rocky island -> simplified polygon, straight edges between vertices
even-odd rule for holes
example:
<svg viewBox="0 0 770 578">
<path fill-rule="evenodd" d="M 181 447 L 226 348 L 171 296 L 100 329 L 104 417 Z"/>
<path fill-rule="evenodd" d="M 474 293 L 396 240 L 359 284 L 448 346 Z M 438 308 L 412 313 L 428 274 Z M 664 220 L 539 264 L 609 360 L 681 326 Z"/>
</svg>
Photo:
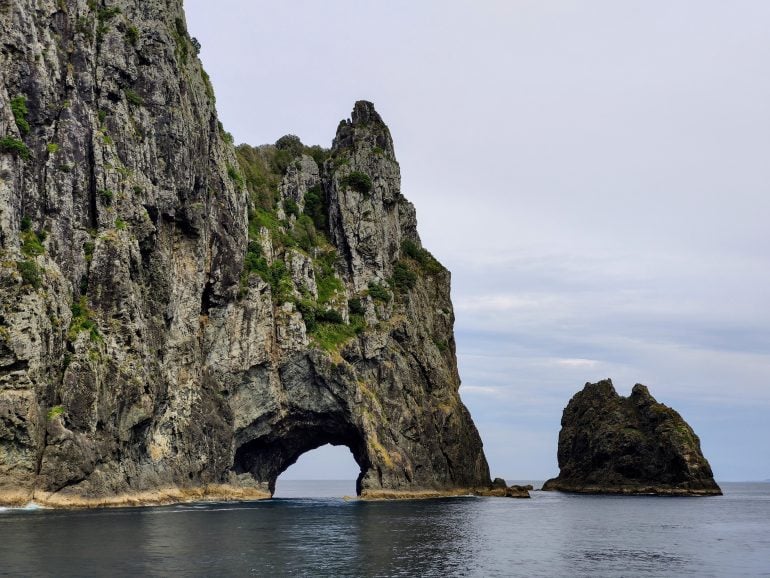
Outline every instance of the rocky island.
<svg viewBox="0 0 770 578">
<path fill-rule="evenodd" d="M 493 490 L 480 436 L 459 396 L 449 272 L 421 244 L 413 205 L 403 196 L 391 133 L 370 102 L 357 102 L 349 119 L 341 121 L 331 148 L 306 146 L 290 134 L 269 147 L 236 146 L 217 118 L 213 88 L 197 56 L 199 45 L 187 32 L 181 0 L 0 1 L 0 388 L 0 504 L 40 503 L 59 507 L 162 503 L 186 499 L 271 497 L 277 477 L 307 451 L 328 443 L 348 446 L 360 468 L 356 491 L 363 497 L 422 497 Z"/>
<path fill-rule="evenodd" d="M 571 399 L 563 414 L 558 446 L 559 477 L 546 481 L 542 489 L 581 493 L 681 495 L 697 495 L 704 496 L 721 495 L 721 490 L 714 480 L 711 468 L 701 452 L 699 438 L 677 412 L 655 400 L 644 385 L 636 384 L 628 398 L 617 394 L 610 379 L 593 384 L 589 383 Z"/>
</svg>

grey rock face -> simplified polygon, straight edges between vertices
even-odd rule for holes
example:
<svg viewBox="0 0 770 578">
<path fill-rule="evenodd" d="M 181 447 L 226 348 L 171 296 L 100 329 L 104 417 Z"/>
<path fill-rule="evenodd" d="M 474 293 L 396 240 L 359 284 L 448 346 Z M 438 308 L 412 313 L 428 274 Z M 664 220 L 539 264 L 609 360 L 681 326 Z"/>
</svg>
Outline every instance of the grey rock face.
<svg viewBox="0 0 770 578">
<path fill-rule="evenodd" d="M 399 255 L 401 239 L 408 239 L 419 242 L 416 230 L 416 217 L 414 207 L 400 193 L 400 169 L 395 158 L 391 134 L 370 102 L 357 102 L 351 120 L 341 122 L 332 149 L 336 169 L 330 182 L 331 226 L 334 243 L 348 260 L 354 290 L 359 291 L 367 288 L 370 282 L 383 283 L 391 276 L 395 257 Z M 356 186 L 352 177 L 363 176 L 371 178 L 370 190 L 365 190 L 367 186 Z"/>
<path fill-rule="evenodd" d="M 33 499 L 53 504 L 117 503 L 126 495 L 148 496 L 172 488 L 167 497 L 199 496 L 198 489 L 246 497 L 272 492 L 276 477 L 306 451 L 327 443 L 348 445 L 360 467 L 359 493 L 447 491 L 489 486 L 489 473 L 478 434 L 459 396 L 448 273 L 421 250 L 413 206 L 401 195 L 399 170 L 388 130 L 370 103 L 357 103 L 351 120 L 341 123 L 330 159 L 320 166 L 308 155 L 297 157 L 278 187 L 277 215 L 286 234 L 307 222 L 285 214 L 283 202 L 290 199 L 303 212 L 308 189 L 322 192 L 328 225 L 329 248 L 340 257 L 323 271 L 325 286 L 319 284 L 321 250 L 280 246 L 280 231 L 251 225 L 249 198 L 234 151 L 217 121 L 212 90 L 185 27 L 181 1 L 119 0 L 97 8 L 87 1 L 0 0 L 0 371 L 0 503 L 20 503 Z M 343 333 L 331 344 L 313 323 L 305 303 L 321 300 L 338 315 L 320 329 Z M 267 266 L 288 271 L 281 281 L 244 269 L 244 256 L 253 243 Z M 349 300 L 360 302 L 361 313 L 350 311 Z M 394 285 L 394 272 L 409 282 Z"/>
<path fill-rule="evenodd" d="M 307 191 L 320 183 L 319 167 L 311 157 L 303 154 L 292 164 L 287 168 L 287 172 L 282 181 L 280 187 L 280 198 L 284 203 L 287 199 L 297 204 L 300 211 L 304 209 L 304 196 Z"/>
<path fill-rule="evenodd" d="M 610 379 L 587 385 L 572 398 L 564 412 L 559 440 L 558 456 L 560 476 L 546 482 L 542 489 L 586 493 L 652 494 L 675 495 L 721 495 L 708 462 L 702 454 L 698 437 L 677 412 L 655 400 L 644 385 L 637 384 L 628 398 L 617 395 Z"/>
</svg>

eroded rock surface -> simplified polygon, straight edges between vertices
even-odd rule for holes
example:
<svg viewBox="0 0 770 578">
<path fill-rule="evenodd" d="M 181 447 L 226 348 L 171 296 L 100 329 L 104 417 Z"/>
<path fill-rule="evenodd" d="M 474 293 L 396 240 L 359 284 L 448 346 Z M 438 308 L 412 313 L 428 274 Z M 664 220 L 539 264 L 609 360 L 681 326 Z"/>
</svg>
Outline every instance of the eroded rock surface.
<svg viewBox="0 0 770 578">
<path fill-rule="evenodd" d="M 529 492 L 533 490 L 533 485 L 528 485 L 524 486 L 520 485 L 511 485 L 509 486 L 505 480 L 501 478 L 495 478 L 490 489 L 486 492 L 479 492 L 480 495 L 492 497 L 528 498 L 531 497 Z"/>
<path fill-rule="evenodd" d="M 0 0 L 0 451 L 0 503 L 43 502 L 62 505 L 157 502 L 191 496 L 269 497 L 278 475 L 306 451 L 327 443 L 348 445 L 361 469 L 357 490 L 364 496 L 456 493 L 490 486 L 489 472 L 478 433 L 459 397 L 449 273 L 420 245 L 414 208 L 402 195 L 391 135 L 371 103 L 357 102 L 350 120 L 342 121 L 331 151 L 282 138 L 275 146 L 235 150 L 216 116 L 213 90 L 196 55 L 196 43 L 186 30 L 181 1 Z"/>
<path fill-rule="evenodd" d="M 546 482 L 542 489 L 584 493 L 601 493 L 683 495 L 721 495 L 720 489 L 714 480 L 710 466 L 701 451 L 699 438 L 677 412 L 654 399 L 644 385 L 636 384 L 629 397 L 618 396 L 610 379 L 593 384 L 589 383 L 571 399 L 563 414 L 558 450 L 559 476 Z"/>
</svg>

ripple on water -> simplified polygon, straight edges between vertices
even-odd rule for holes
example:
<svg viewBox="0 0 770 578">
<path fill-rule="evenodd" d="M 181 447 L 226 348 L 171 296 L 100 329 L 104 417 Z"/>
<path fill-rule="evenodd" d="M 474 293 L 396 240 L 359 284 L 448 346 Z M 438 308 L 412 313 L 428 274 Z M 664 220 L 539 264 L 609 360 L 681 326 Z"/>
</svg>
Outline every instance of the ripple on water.
<svg viewBox="0 0 770 578">
<path fill-rule="evenodd" d="M 282 499 L 241 503 L 199 503 L 141 509 L 85 511 L 45 511 L 31 516 L 18 509 L 0 509 L 0 574 L 25 575 L 77 576 L 86 565 L 94 575 L 215 575 L 510 576 L 573 576 L 759 575 L 766 571 L 770 552 L 770 487 L 726 486 L 726 498 L 681 499 L 624 497 L 610 498 L 534 492 L 531 500 L 481 498 L 396 502 L 345 501 L 338 497 Z M 350 492 L 344 485 L 337 495 Z"/>
</svg>

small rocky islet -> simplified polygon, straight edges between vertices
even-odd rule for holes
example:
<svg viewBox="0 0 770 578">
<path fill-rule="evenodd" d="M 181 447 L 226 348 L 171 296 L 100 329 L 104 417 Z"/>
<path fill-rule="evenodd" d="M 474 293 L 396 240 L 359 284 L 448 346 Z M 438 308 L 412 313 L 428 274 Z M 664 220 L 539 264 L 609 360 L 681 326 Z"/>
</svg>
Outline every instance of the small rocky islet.
<svg viewBox="0 0 770 578">
<path fill-rule="evenodd" d="M 656 401 L 645 385 L 635 385 L 630 396 L 624 397 L 617 393 L 610 379 L 588 384 L 571 399 L 563 414 L 558 446 L 559 476 L 547 481 L 541 489 L 578 493 L 613 494 L 635 494 L 712 496 L 723 494 L 714 480 L 710 465 L 702 453 L 698 436 L 676 411 Z"/>
</svg>

